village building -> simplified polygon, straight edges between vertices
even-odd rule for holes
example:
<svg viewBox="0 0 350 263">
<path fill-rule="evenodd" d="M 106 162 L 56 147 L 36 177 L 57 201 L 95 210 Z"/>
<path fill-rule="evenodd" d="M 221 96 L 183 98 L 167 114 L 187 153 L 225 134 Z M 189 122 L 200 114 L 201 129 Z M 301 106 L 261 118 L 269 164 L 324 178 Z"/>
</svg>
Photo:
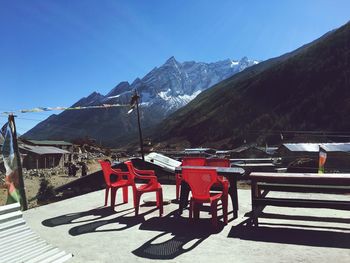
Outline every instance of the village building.
<svg viewBox="0 0 350 263">
<path fill-rule="evenodd" d="M 19 150 L 21 155 L 23 168 L 30 169 L 44 169 L 58 167 L 64 167 L 64 164 L 68 161 L 71 154 L 69 151 L 61 149 L 56 147 L 48 146 L 39 146 L 29 145 L 21 143 L 19 146 Z"/>
<path fill-rule="evenodd" d="M 31 169 L 42 169 L 58 167 L 64 167 L 65 162 L 69 161 L 70 155 L 71 157 L 71 152 L 56 147 L 50 146 L 41 146 L 31 145 L 27 144 L 20 140 L 18 144 L 19 151 L 22 161 L 22 167 L 28 170 Z M 0 141 L 0 149 L 2 146 L 3 142 Z"/>
<path fill-rule="evenodd" d="M 326 152 L 327 156 L 325 166 L 325 172 L 350 172 L 350 143 L 287 143 L 281 145 L 277 151 L 277 154 L 281 156 L 283 164 L 287 165 L 292 163 L 299 162 L 301 163 L 308 160 L 314 164 L 314 169 L 317 169 L 320 147 Z"/>
<path fill-rule="evenodd" d="M 29 145 L 40 146 L 48 146 L 55 147 L 61 149 L 66 150 L 70 152 L 73 152 L 73 147 L 74 145 L 72 143 L 64 141 L 48 140 L 35 140 L 21 139 L 22 142 Z"/>
<path fill-rule="evenodd" d="M 65 163 L 71 162 L 73 157 L 74 149 L 74 145 L 69 142 L 57 140 L 33 140 L 20 138 L 19 143 L 19 148 L 21 155 L 24 155 L 26 157 L 22 157 L 23 161 L 23 167 L 29 169 L 41 169 L 57 167 L 63 167 Z"/>
<path fill-rule="evenodd" d="M 229 151 L 229 154 L 230 158 L 268 158 L 272 157 L 276 153 L 277 147 L 269 147 L 267 146 L 263 147 L 259 147 L 255 144 L 245 144 L 241 146 Z"/>
</svg>

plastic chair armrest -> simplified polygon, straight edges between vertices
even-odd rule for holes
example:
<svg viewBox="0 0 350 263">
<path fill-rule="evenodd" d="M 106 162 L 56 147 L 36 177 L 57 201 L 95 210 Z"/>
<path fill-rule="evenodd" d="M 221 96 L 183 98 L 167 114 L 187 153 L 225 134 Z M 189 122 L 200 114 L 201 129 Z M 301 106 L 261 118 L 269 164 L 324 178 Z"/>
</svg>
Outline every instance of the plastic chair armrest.
<svg viewBox="0 0 350 263">
<path fill-rule="evenodd" d="M 125 179 L 125 177 L 128 181 L 132 179 L 132 177 L 130 173 L 125 171 L 123 171 L 119 172 L 119 173 L 121 177 L 121 179 Z"/>
<path fill-rule="evenodd" d="M 144 175 L 155 176 L 155 172 L 152 170 L 139 170 L 134 168 L 136 173 L 140 175 Z"/>
<path fill-rule="evenodd" d="M 149 176 L 141 175 L 137 175 L 137 177 L 138 179 L 147 180 L 149 181 L 149 184 L 154 184 L 158 183 L 157 177 L 155 176 Z"/>
<path fill-rule="evenodd" d="M 111 167 L 111 174 L 110 175 L 114 174 L 115 175 L 117 176 L 117 180 L 121 180 L 122 178 L 122 176 L 120 174 L 121 170 L 119 169 L 112 169 Z"/>
<path fill-rule="evenodd" d="M 113 169 L 112 167 L 111 171 L 112 169 L 112 174 L 113 174 L 117 175 L 118 179 L 116 180 L 123 180 L 126 175 L 128 181 L 130 178 L 130 173 L 128 172 L 123 171 L 120 169 Z"/>
<path fill-rule="evenodd" d="M 224 193 L 228 192 L 229 185 L 229 181 L 225 178 L 223 177 L 219 177 L 218 175 L 217 180 L 221 185 L 222 183 L 223 188 L 223 192 L 226 192 Z"/>
</svg>

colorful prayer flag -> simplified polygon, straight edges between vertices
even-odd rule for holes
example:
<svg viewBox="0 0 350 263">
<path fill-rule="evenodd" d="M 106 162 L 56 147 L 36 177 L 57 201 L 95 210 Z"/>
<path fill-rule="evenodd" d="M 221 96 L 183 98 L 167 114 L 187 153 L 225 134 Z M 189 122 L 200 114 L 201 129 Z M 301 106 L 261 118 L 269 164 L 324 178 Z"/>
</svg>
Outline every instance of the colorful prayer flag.
<svg viewBox="0 0 350 263">
<path fill-rule="evenodd" d="M 5 169 L 6 169 L 5 182 L 8 191 L 7 204 L 15 203 L 18 202 L 23 203 L 20 192 L 19 187 L 19 178 L 17 158 L 14 147 L 14 141 L 13 130 L 9 121 L 2 127 L 1 132 L 4 139 L 2 149 L 2 153 Z"/>
<path fill-rule="evenodd" d="M 318 172 L 319 174 L 323 174 L 325 172 L 325 168 L 324 168 L 327 156 L 327 154 L 325 150 L 320 146 L 319 149 L 319 167 Z"/>
</svg>

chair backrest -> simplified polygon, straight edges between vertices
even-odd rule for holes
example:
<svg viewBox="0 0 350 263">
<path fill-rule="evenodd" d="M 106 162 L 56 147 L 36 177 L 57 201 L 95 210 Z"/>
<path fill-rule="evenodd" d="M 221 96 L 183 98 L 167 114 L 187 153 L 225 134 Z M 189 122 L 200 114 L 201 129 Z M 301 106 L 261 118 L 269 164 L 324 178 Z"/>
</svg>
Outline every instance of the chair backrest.
<svg viewBox="0 0 350 263">
<path fill-rule="evenodd" d="M 209 158 L 211 159 L 206 159 L 206 166 L 219 167 L 229 167 L 231 166 L 230 161 L 229 159 L 219 158 Z"/>
<path fill-rule="evenodd" d="M 100 164 L 102 168 L 103 173 L 106 185 L 110 186 L 111 184 L 110 176 L 112 172 L 111 167 L 111 163 L 109 161 L 105 161 L 99 160 L 98 161 Z"/>
<path fill-rule="evenodd" d="M 128 161 L 124 162 L 127 167 L 130 174 L 133 179 L 136 177 L 137 179 L 138 175 L 139 174 L 137 174 L 133 165 L 131 161 Z"/>
<path fill-rule="evenodd" d="M 205 166 L 206 162 L 206 158 L 204 157 L 184 157 L 182 160 L 182 164 L 180 165 L 185 166 Z"/>
<path fill-rule="evenodd" d="M 212 186 L 217 180 L 217 173 L 215 169 L 209 169 L 211 168 L 206 169 L 184 168 L 182 170 L 182 177 L 189 185 L 191 189 L 192 195 L 193 198 L 201 200 L 206 200 L 210 199 L 210 189 Z"/>
</svg>

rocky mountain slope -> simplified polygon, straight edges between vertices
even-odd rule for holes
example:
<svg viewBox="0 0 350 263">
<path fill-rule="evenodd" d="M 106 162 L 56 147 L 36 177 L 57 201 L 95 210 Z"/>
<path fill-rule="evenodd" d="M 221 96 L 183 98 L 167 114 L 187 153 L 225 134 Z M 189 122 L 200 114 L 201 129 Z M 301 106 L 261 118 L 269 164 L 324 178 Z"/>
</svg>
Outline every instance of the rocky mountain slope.
<svg viewBox="0 0 350 263">
<path fill-rule="evenodd" d="M 249 59 L 245 57 L 238 61 L 234 61 L 229 59 L 212 63 L 206 63 L 190 61 L 181 63 L 171 56 L 160 68 L 156 67 L 142 78 L 135 79 L 131 84 L 127 82 L 122 82 L 105 95 L 94 92 L 88 96 L 81 99 L 72 106 L 75 107 L 83 107 L 107 104 L 121 104 L 127 107 L 103 109 L 96 109 L 65 111 L 58 115 L 53 115 L 33 128 L 24 135 L 25 138 L 36 139 L 49 139 L 72 140 L 77 138 L 86 136 L 91 137 L 104 144 L 110 146 L 119 146 L 125 144 L 136 135 L 136 122 L 134 114 L 128 115 L 126 113 L 129 108 L 127 106 L 135 89 L 141 97 L 141 117 L 142 125 L 145 129 L 153 127 L 170 114 L 188 103 L 203 91 L 223 80 L 253 65 L 258 64 L 258 61 Z"/>
<path fill-rule="evenodd" d="M 350 23 L 347 24 L 338 29 L 330 32 L 315 41 L 287 54 L 258 64 L 219 83 L 210 89 L 202 93 L 188 104 L 170 116 L 159 125 L 154 133 L 154 138 L 160 142 L 187 143 L 193 146 L 212 146 L 226 148 L 236 147 L 246 141 L 257 141 L 263 143 L 280 143 L 282 133 L 294 136 L 293 131 L 305 132 L 305 139 L 310 139 L 312 132 L 338 133 L 350 133 L 349 112 L 350 108 Z"/>
</svg>

